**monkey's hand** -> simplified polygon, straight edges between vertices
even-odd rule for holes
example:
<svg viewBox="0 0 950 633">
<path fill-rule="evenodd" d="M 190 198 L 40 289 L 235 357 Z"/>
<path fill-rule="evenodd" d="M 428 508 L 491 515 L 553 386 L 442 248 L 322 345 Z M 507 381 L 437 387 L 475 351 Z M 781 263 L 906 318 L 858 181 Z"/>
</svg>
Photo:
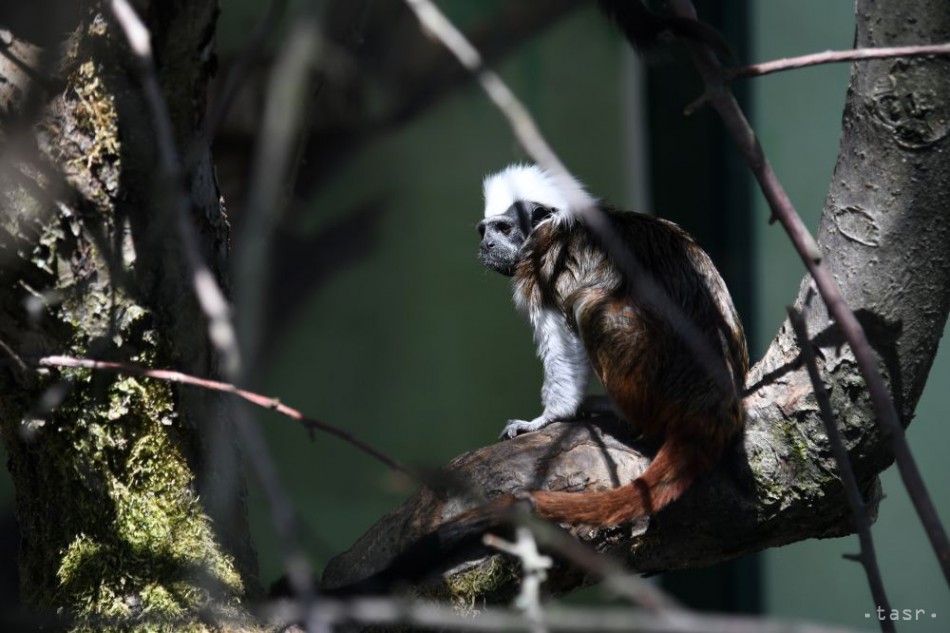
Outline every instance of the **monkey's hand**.
<svg viewBox="0 0 950 633">
<path fill-rule="evenodd" d="M 543 414 L 530 421 L 513 419 L 509 420 L 499 437 L 502 438 L 513 438 L 521 433 L 536 431 L 552 423 L 557 421 L 557 420 Z"/>
</svg>

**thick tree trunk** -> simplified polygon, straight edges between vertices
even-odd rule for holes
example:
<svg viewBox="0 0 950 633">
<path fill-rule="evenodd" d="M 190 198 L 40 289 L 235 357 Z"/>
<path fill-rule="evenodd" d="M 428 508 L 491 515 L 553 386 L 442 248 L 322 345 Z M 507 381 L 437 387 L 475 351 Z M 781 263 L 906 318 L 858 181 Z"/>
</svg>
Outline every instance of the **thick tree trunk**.
<svg viewBox="0 0 950 633">
<path fill-rule="evenodd" d="M 944 206 L 950 198 L 950 62 L 945 57 L 855 63 L 847 100 L 839 159 L 821 223 L 819 241 L 850 306 L 857 312 L 879 357 L 906 426 L 909 422 L 927 377 L 950 307 L 950 219 Z M 574 531 L 584 540 L 623 559 L 633 571 L 652 572 L 705 565 L 750 552 L 803 539 L 851 533 L 851 517 L 809 380 L 799 361 L 798 346 L 789 327 L 783 326 L 765 355 L 751 371 L 746 402 L 748 421 L 744 441 L 722 469 L 698 482 L 683 499 L 644 524 L 621 529 Z M 628 481 L 649 462 L 613 425 L 567 423 L 461 455 L 446 470 L 486 498 L 522 489 L 582 490 L 608 488 Z M 888 441 L 882 438 L 854 357 L 830 321 L 809 279 L 805 279 L 796 305 L 806 311 L 810 330 L 857 475 L 870 503 L 879 500 L 877 475 L 893 461 Z M 425 488 L 369 530 L 351 549 L 330 562 L 323 577 L 326 586 L 342 585 L 370 575 L 413 540 L 477 501 Z M 950 41 L 950 18 L 943 0 L 859 0 L 857 7 L 857 43 L 861 47 Z M 473 566 L 452 572 L 434 591 L 451 595 L 463 603 L 512 595 L 520 579 L 484 556 Z M 563 591 L 584 581 L 583 575 L 562 566 L 551 575 L 552 588 Z"/>
<path fill-rule="evenodd" d="M 161 177 L 152 120 L 142 96 L 138 68 L 108 10 L 108 3 L 84 2 L 77 21 L 71 22 L 64 54 L 45 66 L 41 62 L 61 50 L 55 41 L 44 52 L 15 39 L 2 59 L 2 78 L 19 89 L 4 93 L 2 192 L 0 216 L 0 334 L 5 362 L 0 368 L 0 429 L 16 491 L 16 511 L 21 533 L 20 569 L 25 607 L 40 615 L 62 613 L 94 626 L 98 618 L 170 618 L 178 624 L 199 626 L 215 615 L 247 623 L 243 600 L 257 592 L 254 555 L 248 531 L 238 451 L 229 438 L 227 403 L 208 394 L 135 378 L 110 376 L 81 370 L 40 372 L 8 361 L 11 355 L 71 354 L 177 368 L 198 375 L 215 375 L 216 361 L 175 230 L 171 192 L 179 185 Z M 213 35 L 218 8 L 215 0 L 135 3 L 151 33 L 158 70 L 180 152 L 193 158 L 185 178 L 204 256 L 223 282 L 230 231 L 212 171 L 209 147 L 195 145 L 204 115 L 206 83 L 213 68 Z"/>
</svg>

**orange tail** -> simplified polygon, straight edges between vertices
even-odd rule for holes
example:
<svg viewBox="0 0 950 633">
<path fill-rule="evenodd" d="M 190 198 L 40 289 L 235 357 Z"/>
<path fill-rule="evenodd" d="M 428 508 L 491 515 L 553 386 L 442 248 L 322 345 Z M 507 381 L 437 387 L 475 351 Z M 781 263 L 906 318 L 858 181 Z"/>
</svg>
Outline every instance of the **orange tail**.
<svg viewBox="0 0 950 633">
<path fill-rule="evenodd" d="M 649 466 L 637 479 L 622 487 L 600 492 L 555 492 L 541 491 L 531 493 L 536 512 L 540 517 L 562 523 L 608 526 L 617 525 L 656 513 L 683 494 L 700 470 L 709 467 L 704 455 L 711 451 L 719 453 L 711 446 L 698 447 L 694 444 L 680 441 L 668 437 Z"/>
</svg>

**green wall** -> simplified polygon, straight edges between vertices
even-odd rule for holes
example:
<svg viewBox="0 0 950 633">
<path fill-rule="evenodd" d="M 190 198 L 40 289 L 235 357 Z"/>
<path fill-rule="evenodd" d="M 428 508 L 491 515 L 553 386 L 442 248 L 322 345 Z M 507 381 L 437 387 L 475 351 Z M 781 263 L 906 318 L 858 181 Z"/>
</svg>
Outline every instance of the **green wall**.
<svg viewBox="0 0 950 633">
<path fill-rule="evenodd" d="M 753 80 L 754 121 L 765 150 L 798 210 L 814 233 L 832 174 L 840 133 L 840 125 L 849 72 L 847 64 L 801 70 Z M 792 618 L 844 624 L 868 630 L 878 630 L 878 622 L 864 617 L 874 609 L 861 565 L 840 558 L 844 554 L 858 552 L 857 537 L 808 541 L 766 551 L 764 576 L 767 611 Z M 885 497 L 873 533 L 888 594 L 894 609 L 926 610 L 919 621 L 897 622 L 899 631 L 938 633 L 950 630 L 950 593 L 894 467 L 882 476 Z M 763 60 L 823 50 L 851 47 L 853 40 L 853 3 L 822 0 L 755 2 L 752 33 L 754 60 Z M 946 422 L 950 417 L 950 394 L 945 387 L 950 377 L 950 352 L 945 344 L 939 353 L 908 438 L 945 525 L 950 525 L 950 462 L 946 458 L 947 435 Z M 795 296 L 804 269 L 778 224 L 767 225 L 768 212 L 764 201 L 757 195 L 756 239 L 760 256 L 756 286 L 759 340 L 756 347 L 764 350 L 784 317 L 784 308 Z"/>
</svg>

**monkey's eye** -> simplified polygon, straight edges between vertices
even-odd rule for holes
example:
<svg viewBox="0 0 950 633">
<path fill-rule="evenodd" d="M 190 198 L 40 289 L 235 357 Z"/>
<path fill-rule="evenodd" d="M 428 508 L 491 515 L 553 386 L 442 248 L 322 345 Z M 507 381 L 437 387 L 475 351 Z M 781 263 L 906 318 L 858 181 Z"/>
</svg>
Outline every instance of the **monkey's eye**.
<svg viewBox="0 0 950 633">
<path fill-rule="evenodd" d="M 512 229 L 512 225 L 505 223 L 499 223 L 497 226 L 497 230 L 503 235 L 508 235 Z"/>
<path fill-rule="evenodd" d="M 480 237 L 484 237 L 485 231 L 485 225 L 481 223 L 480 222 L 477 226 L 477 230 L 479 234 Z"/>
</svg>

